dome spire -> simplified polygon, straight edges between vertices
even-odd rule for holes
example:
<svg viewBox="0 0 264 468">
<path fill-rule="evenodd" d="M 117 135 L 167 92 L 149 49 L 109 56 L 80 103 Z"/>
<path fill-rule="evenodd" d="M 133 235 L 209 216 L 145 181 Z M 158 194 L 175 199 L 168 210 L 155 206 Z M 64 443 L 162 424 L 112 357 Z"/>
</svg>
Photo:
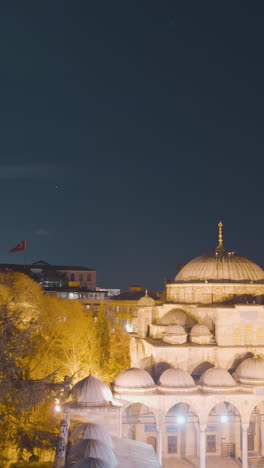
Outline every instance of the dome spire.
<svg viewBox="0 0 264 468">
<path fill-rule="evenodd" d="M 226 250 L 225 249 L 223 243 L 223 232 L 222 227 L 223 229 L 223 223 L 220 221 L 218 224 L 218 247 L 217 245 L 216 250 L 217 252 L 222 251 Z"/>
</svg>

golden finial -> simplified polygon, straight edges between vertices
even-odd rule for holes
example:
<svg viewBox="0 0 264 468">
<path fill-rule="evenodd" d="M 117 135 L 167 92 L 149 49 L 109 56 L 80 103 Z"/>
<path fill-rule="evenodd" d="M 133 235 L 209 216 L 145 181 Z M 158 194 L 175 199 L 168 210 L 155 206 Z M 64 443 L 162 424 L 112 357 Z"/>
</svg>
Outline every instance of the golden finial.
<svg viewBox="0 0 264 468">
<path fill-rule="evenodd" d="M 219 229 L 218 238 L 219 243 L 219 247 L 222 246 L 223 246 L 223 234 L 222 230 L 223 224 L 221 221 L 218 224 Z"/>
<path fill-rule="evenodd" d="M 216 249 L 218 251 L 225 250 L 223 243 L 223 232 L 222 227 L 223 229 L 223 223 L 220 221 L 218 224 L 218 229 L 219 227 L 218 234 L 218 245 Z"/>
</svg>

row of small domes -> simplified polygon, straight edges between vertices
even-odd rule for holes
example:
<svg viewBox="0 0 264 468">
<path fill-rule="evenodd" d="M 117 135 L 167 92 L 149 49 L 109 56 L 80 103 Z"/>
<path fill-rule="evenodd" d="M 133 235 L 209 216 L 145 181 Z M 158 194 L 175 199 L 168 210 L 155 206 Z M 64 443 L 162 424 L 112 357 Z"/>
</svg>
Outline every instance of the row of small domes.
<svg viewBox="0 0 264 468">
<path fill-rule="evenodd" d="M 202 324 L 195 324 L 192 328 L 190 332 L 191 337 L 192 336 L 207 336 L 211 335 L 211 333 L 209 329 L 206 325 Z M 165 333 L 167 333 L 179 335 L 186 334 L 185 328 L 181 325 L 171 324 L 166 327 Z"/>
<path fill-rule="evenodd" d="M 264 359 L 259 356 L 249 358 L 240 363 L 232 376 L 226 369 L 214 367 L 207 369 L 202 375 L 199 381 L 199 386 L 211 388 L 230 388 L 238 386 L 238 383 L 248 385 L 264 385 Z M 90 375 L 73 386 L 71 393 L 71 401 L 85 403 L 89 405 L 101 405 L 110 404 L 113 399 L 112 393 L 109 387 L 103 382 L 90 374 Z M 137 368 L 131 368 L 122 372 L 115 380 L 113 384 L 114 390 L 118 393 L 124 390 L 135 391 L 151 391 L 157 388 L 152 377 L 146 370 Z M 179 368 L 168 368 L 161 375 L 158 382 L 158 387 L 173 389 L 182 388 L 191 389 L 197 387 L 191 375 L 187 372 Z"/>
<path fill-rule="evenodd" d="M 199 385 L 207 387 L 234 387 L 238 385 L 238 383 L 256 385 L 264 385 L 264 360 L 260 356 L 247 359 L 240 364 L 232 376 L 226 369 L 214 367 L 207 369 L 200 378 Z M 138 389 L 142 388 L 149 389 L 153 389 L 156 387 L 152 378 L 148 372 L 142 369 L 132 368 L 124 371 L 117 377 L 114 383 L 114 387 L 116 391 L 123 389 Z M 195 387 L 196 385 L 191 375 L 187 372 L 179 368 L 169 368 L 162 373 L 158 382 L 158 386 L 162 387 L 179 388 L 188 388 Z"/>
</svg>

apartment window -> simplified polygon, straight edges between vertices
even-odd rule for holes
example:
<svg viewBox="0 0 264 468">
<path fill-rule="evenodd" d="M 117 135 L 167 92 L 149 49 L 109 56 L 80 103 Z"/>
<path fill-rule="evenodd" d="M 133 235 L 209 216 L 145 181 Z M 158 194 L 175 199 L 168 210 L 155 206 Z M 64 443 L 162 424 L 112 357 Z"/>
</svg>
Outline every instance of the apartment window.
<svg viewBox="0 0 264 468">
<path fill-rule="evenodd" d="M 79 280 L 81 283 L 83 279 L 83 275 L 81 274 L 79 274 Z"/>
<path fill-rule="evenodd" d="M 74 273 L 71 273 L 70 276 L 70 281 L 75 281 L 75 277 Z"/>
<path fill-rule="evenodd" d="M 87 280 L 88 282 L 92 280 L 92 276 L 91 273 L 88 273 L 87 276 Z"/>
</svg>

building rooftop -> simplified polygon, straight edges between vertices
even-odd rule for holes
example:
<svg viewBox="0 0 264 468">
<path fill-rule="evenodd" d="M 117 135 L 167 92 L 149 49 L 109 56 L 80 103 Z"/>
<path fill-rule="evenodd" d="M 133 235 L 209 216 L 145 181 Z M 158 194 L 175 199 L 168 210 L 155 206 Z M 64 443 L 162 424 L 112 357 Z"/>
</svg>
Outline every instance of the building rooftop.
<svg viewBox="0 0 264 468">
<path fill-rule="evenodd" d="M 35 268 L 39 268 L 53 270 L 66 270 L 87 271 L 95 271 L 95 269 L 88 268 L 83 266 L 63 265 L 53 265 L 41 260 L 40 261 L 34 262 L 31 264 L 12 264 L 10 263 L 0 264 L 0 270 L 6 270 L 23 271 L 27 271 Z"/>
<path fill-rule="evenodd" d="M 122 301 L 137 301 L 143 297 L 145 296 L 145 291 L 142 290 L 138 291 L 130 291 L 132 290 L 125 292 L 115 296 L 113 296 L 113 300 Z M 155 301 L 161 300 L 160 299 L 160 298 L 157 294 L 152 291 L 148 291 L 148 296 L 154 300 Z"/>
</svg>

